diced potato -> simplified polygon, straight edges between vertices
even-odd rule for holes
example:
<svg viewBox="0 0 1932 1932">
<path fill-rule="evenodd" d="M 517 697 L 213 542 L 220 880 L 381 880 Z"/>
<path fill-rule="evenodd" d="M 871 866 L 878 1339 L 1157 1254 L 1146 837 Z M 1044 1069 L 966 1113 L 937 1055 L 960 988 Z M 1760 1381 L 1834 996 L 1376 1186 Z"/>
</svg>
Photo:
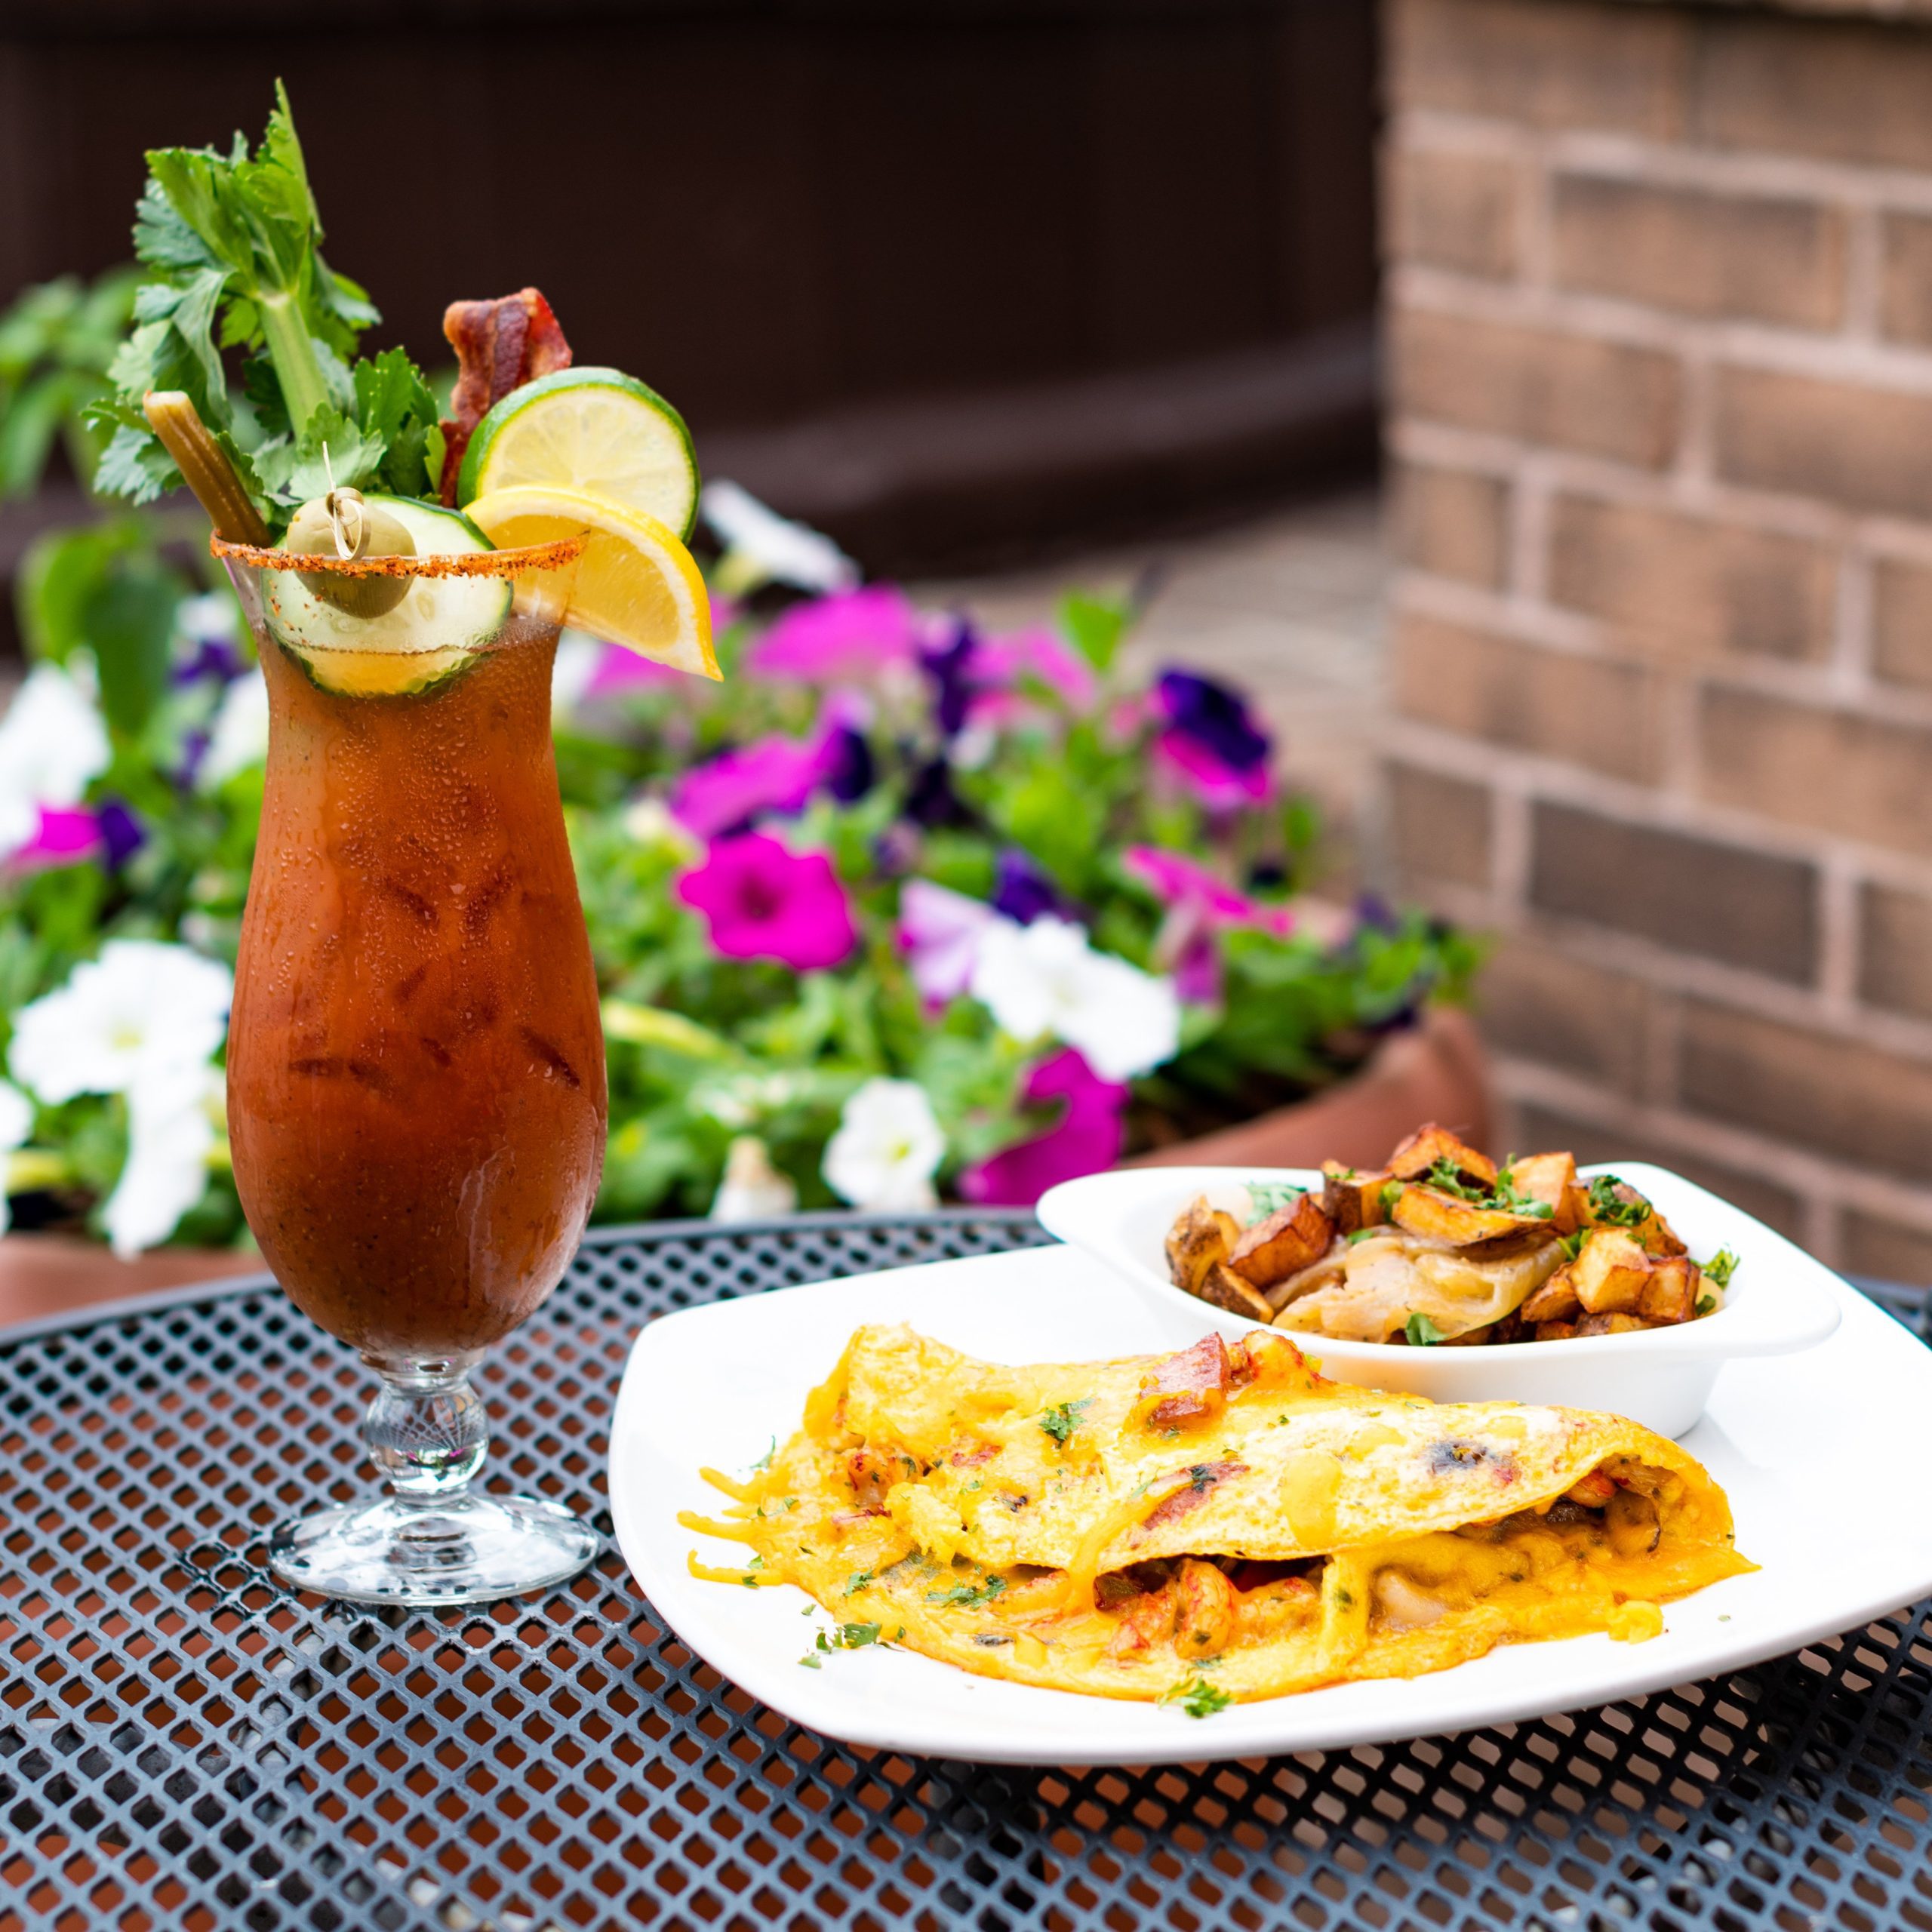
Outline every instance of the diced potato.
<svg viewBox="0 0 1932 1932">
<path fill-rule="evenodd" d="M 1638 1308 L 1651 1266 L 1650 1258 L 1629 1232 L 1620 1229 L 1598 1228 L 1589 1232 L 1577 1257 L 1565 1270 L 1577 1297 L 1588 1315 L 1633 1312 Z"/>
<path fill-rule="evenodd" d="M 1537 1324 L 1534 1331 L 1534 1340 L 1543 1342 L 1574 1339 L 1579 1332 L 1577 1322 L 1569 1320 L 1546 1320 Z"/>
<path fill-rule="evenodd" d="M 1687 1255 L 1678 1254 L 1654 1263 L 1641 1296 L 1638 1312 L 1651 1321 L 1668 1324 L 1681 1323 L 1692 1319 L 1703 1282 L 1700 1271 Z"/>
<path fill-rule="evenodd" d="M 1203 1281 L 1211 1266 L 1226 1260 L 1241 1235 L 1239 1224 L 1231 1214 L 1211 1207 L 1205 1196 L 1197 1197 L 1171 1229 L 1165 1242 L 1172 1282 L 1190 1294 L 1200 1294 Z"/>
<path fill-rule="evenodd" d="M 1524 1321 L 1531 1324 L 1573 1321 L 1583 1312 L 1567 1266 L 1561 1268 L 1524 1301 L 1518 1312 Z"/>
<path fill-rule="evenodd" d="M 1623 1211 L 1638 1207 L 1644 1210 L 1641 1217 L 1635 1222 L 1607 1219 L 1592 1204 L 1587 1186 L 1580 1189 L 1577 1202 L 1578 1225 L 1587 1227 L 1617 1226 L 1632 1234 L 1649 1254 L 1662 1257 L 1686 1253 L 1685 1245 L 1653 1205 L 1635 1187 L 1618 1180 L 1611 1191 L 1614 1199 Z"/>
<path fill-rule="evenodd" d="M 1383 1189 L 1392 1177 L 1386 1169 L 1364 1174 L 1332 1161 L 1323 1163 L 1325 1182 L 1322 1203 L 1339 1233 L 1348 1235 L 1364 1228 L 1385 1224 L 1389 1217 L 1383 1201 Z"/>
<path fill-rule="evenodd" d="M 1512 1184 L 1518 1195 L 1549 1206 L 1552 1211 L 1548 1223 L 1557 1234 L 1573 1232 L 1577 1224 L 1571 1197 L 1575 1187 L 1574 1157 L 1567 1152 L 1550 1152 L 1518 1159 L 1512 1163 L 1507 1171 Z"/>
<path fill-rule="evenodd" d="M 1493 1185 L 1496 1178 L 1496 1164 L 1486 1156 L 1464 1143 L 1453 1134 L 1431 1122 L 1412 1134 L 1398 1146 L 1387 1165 L 1393 1177 L 1405 1180 L 1418 1179 L 1429 1173 L 1438 1161 L 1449 1161 L 1466 1184 Z"/>
<path fill-rule="evenodd" d="M 1272 1322 L 1275 1310 L 1265 1296 L 1223 1263 L 1216 1263 L 1208 1269 L 1198 1287 L 1192 1291 L 1199 1298 L 1232 1312 L 1265 1323 Z"/>
<path fill-rule="evenodd" d="M 1430 1188 L 1411 1183 L 1404 1186 L 1394 1204 L 1392 1217 L 1397 1225 L 1410 1232 L 1461 1246 L 1492 1240 L 1501 1236 L 1548 1230 L 1548 1224 L 1541 1220 L 1464 1201 Z"/>
<path fill-rule="evenodd" d="M 1306 1192 L 1241 1234 L 1226 1263 L 1230 1269 L 1257 1289 L 1269 1287 L 1306 1268 L 1326 1253 L 1334 1234 L 1334 1223 L 1324 1207 L 1321 1196 Z"/>
<path fill-rule="evenodd" d="M 1584 1337 L 1644 1331 L 1655 1325 L 1636 1315 L 1621 1311 L 1587 1314 L 1575 1325 L 1577 1336 Z"/>
</svg>

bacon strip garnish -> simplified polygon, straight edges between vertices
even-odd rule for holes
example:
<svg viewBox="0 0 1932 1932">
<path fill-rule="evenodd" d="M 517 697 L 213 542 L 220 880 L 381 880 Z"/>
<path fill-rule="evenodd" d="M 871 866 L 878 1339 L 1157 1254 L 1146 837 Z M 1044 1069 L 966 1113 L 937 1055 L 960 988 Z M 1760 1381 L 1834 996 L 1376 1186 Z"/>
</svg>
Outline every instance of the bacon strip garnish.
<svg viewBox="0 0 1932 1932">
<path fill-rule="evenodd" d="M 494 402 L 536 377 L 571 365 L 572 352 L 546 300 L 535 288 L 526 288 L 512 296 L 493 300 L 457 301 L 448 306 L 443 331 L 459 357 L 459 377 L 451 398 L 452 416 L 442 422 L 446 447 L 440 488 L 444 504 L 454 507 L 461 461 L 475 426 Z"/>
<path fill-rule="evenodd" d="M 1140 1384 L 1146 1426 L 1155 1429 L 1168 1428 L 1219 1413 L 1226 1401 L 1232 1377 L 1232 1366 L 1226 1346 L 1219 1334 L 1209 1334 L 1188 1349 L 1158 1362 Z"/>
</svg>

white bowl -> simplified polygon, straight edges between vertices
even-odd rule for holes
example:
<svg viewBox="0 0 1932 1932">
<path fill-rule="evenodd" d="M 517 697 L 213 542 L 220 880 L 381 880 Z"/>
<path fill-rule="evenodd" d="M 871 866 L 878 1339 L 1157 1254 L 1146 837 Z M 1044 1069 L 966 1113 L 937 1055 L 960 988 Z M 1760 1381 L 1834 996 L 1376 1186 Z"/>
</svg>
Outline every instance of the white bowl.
<svg viewBox="0 0 1932 1932">
<path fill-rule="evenodd" d="M 1694 1322 L 1638 1333 L 1486 1347 L 1421 1347 L 1291 1334 L 1322 1372 L 1340 1380 L 1447 1401 L 1506 1400 L 1611 1411 L 1673 1438 L 1690 1429 L 1702 1414 L 1726 1360 L 1793 1352 L 1830 1337 L 1841 1319 L 1831 1273 L 1763 1223 L 1680 1176 L 1644 1163 L 1620 1162 L 1580 1172 L 1614 1172 L 1652 1200 L 1698 1260 L 1728 1247 L 1740 1260 L 1722 1308 Z M 1092 1255 L 1156 1303 L 1232 1338 L 1263 1325 L 1186 1294 L 1168 1279 L 1164 1241 L 1175 1219 L 1195 1196 L 1256 1180 L 1319 1187 L 1322 1177 L 1309 1171 L 1167 1167 L 1100 1174 L 1059 1185 L 1041 1198 L 1036 1211 L 1048 1232 Z"/>
</svg>

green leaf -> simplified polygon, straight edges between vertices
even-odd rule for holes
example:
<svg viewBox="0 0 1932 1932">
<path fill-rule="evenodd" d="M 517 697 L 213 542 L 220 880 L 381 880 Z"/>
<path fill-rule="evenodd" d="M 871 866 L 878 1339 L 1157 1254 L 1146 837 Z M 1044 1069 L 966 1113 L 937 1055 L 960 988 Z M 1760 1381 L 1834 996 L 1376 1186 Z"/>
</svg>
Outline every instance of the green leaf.
<svg viewBox="0 0 1932 1932">
<path fill-rule="evenodd" d="M 155 558 L 137 552 L 125 555 L 104 577 L 88 601 L 83 622 L 99 668 L 102 710 L 111 727 L 131 737 L 141 732 L 166 688 L 175 610 L 184 589 L 180 580 Z"/>
<path fill-rule="evenodd" d="M 1060 627 L 1067 638 L 1095 669 L 1103 674 L 1111 669 L 1131 617 L 1129 609 L 1122 601 L 1103 598 L 1075 590 L 1063 598 L 1057 613 Z"/>
<path fill-rule="evenodd" d="M 1445 1339 L 1444 1333 L 1428 1315 L 1419 1312 L 1411 1315 L 1405 1325 L 1404 1331 L 1407 1340 L 1411 1346 L 1429 1346 L 1439 1344 Z"/>
</svg>

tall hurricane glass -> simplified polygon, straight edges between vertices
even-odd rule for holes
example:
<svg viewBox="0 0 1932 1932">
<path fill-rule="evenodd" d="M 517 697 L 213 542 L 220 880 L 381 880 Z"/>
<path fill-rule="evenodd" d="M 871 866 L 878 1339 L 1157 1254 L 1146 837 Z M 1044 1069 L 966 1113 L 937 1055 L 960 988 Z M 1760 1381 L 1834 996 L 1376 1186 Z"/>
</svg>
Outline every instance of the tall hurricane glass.
<svg viewBox="0 0 1932 1932">
<path fill-rule="evenodd" d="M 549 731 L 552 661 L 580 544 L 342 562 L 217 542 L 250 620 L 269 689 L 271 724 L 264 805 L 241 943 L 228 1059 L 228 1107 L 235 1183 L 249 1223 L 280 1284 L 304 1313 L 358 1351 L 380 1380 L 364 1438 L 387 1492 L 296 1518 L 273 1534 L 270 1563 L 285 1581 L 343 1598 L 435 1604 L 481 1601 L 539 1588 L 576 1573 L 598 1547 L 589 1527 L 552 1503 L 484 1494 L 473 1485 L 488 1446 L 485 1413 L 469 1377 L 483 1353 L 525 1321 L 558 1281 L 586 1223 L 600 1177 L 608 1106 L 596 986 L 561 811 Z"/>
</svg>

